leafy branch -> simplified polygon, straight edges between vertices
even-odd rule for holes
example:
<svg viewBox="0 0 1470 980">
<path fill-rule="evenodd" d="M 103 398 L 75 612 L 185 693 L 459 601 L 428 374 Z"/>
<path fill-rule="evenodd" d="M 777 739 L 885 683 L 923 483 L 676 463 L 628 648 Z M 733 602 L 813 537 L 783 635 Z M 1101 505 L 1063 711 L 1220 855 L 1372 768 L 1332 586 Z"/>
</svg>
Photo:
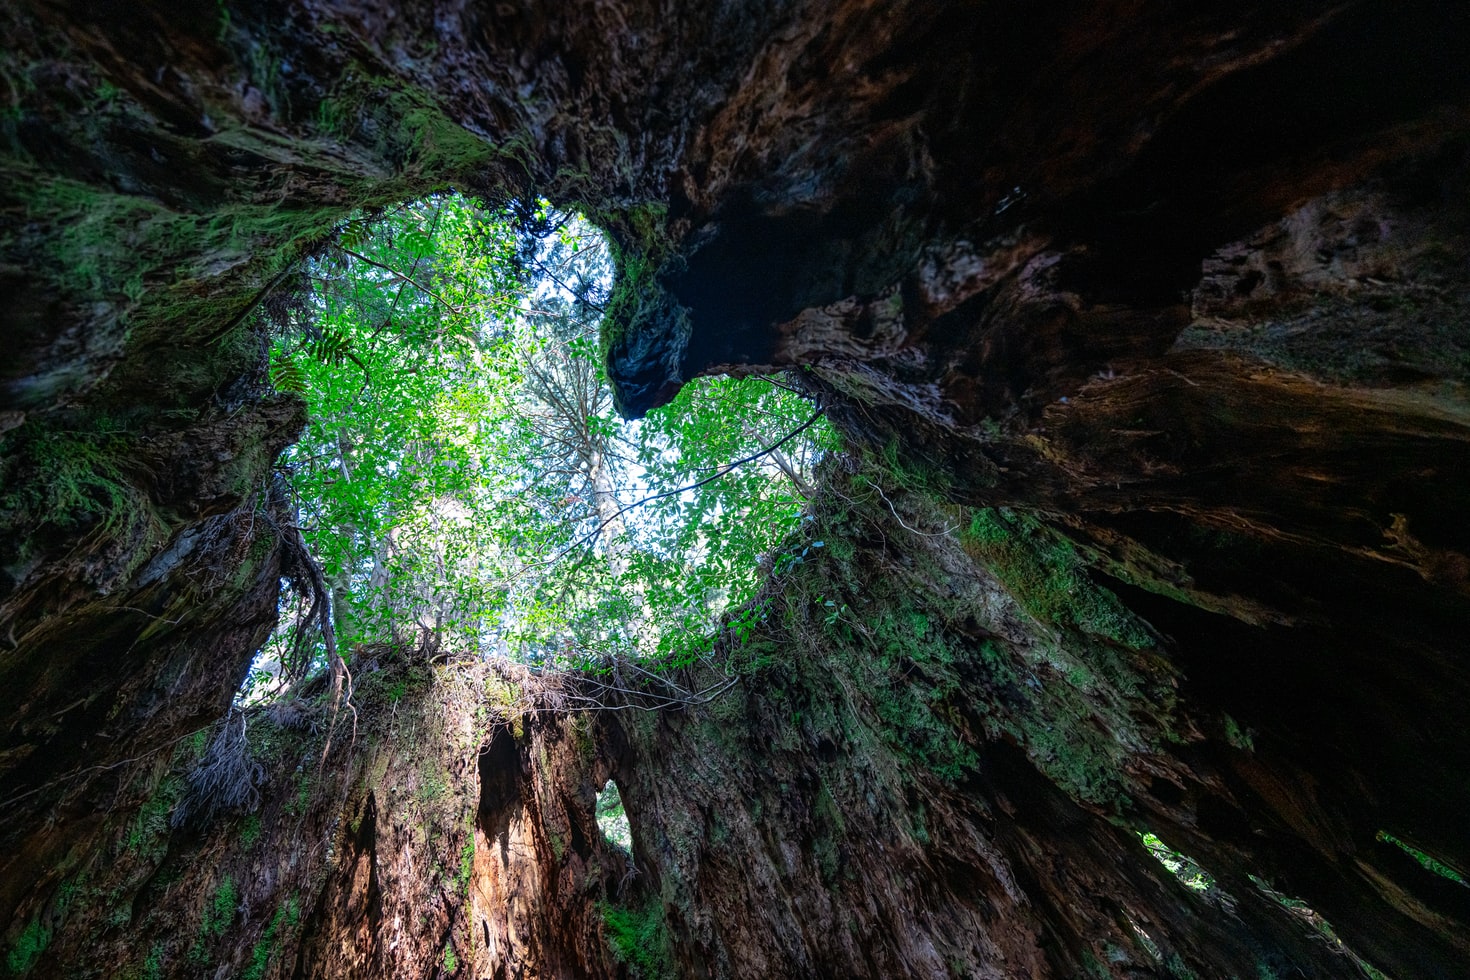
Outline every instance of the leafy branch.
<svg viewBox="0 0 1470 980">
<path fill-rule="evenodd" d="M 802 425 L 787 434 L 775 443 L 725 466 L 711 476 L 677 488 L 645 496 L 620 508 L 614 513 L 601 521 L 596 527 L 551 558 L 536 564 L 551 564 L 590 542 L 610 524 L 623 515 L 647 503 L 692 491 L 717 481 L 739 467 L 755 461 L 772 453 L 811 427 L 824 415 L 825 409 L 819 407 Z"/>
<path fill-rule="evenodd" d="M 370 266 L 380 269 L 389 273 L 399 280 L 418 289 L 454 314 L 460 314 L 464 309 L 460 306 L 450 303 L 433 290 L 417 280 L 384 263 L 377 261 L 339 243 L 333 246 L 340 251 Z"/>
<path fill-rule="evenodd" d="M 612 281 L 609 249 L 579 218 L 550 215 L 551 239 L 528 244 L 514 215 L 479 209 L 465 199 L 444 194 L 379 217 L 349 220 L 337 245 L 303 270 L 308 294 L 288 325 L 310 339 L 290 359 L 278 348 L 270 373 L 278 388 L 301 391 L 308 403 L 308 431 L 283 460 L 306 544 L 321 566 L 323 606 L 299 610 L 295 624 L 332 623 L 344 650 L 357 643 L 392 642 L 414 631 L 481 652 L 511 652 L 531 663 L 578 662 L 583 649 L 680 665 L 707 646 L 725 610 L 750 598 L 761 576 L 760 557 L 795 526 L 807 494 L 811 464 L 827 438 L 822 416 L 789 386 L 752 379 L 696 379 L 668 406 L 635 425 L 615 418 L 588 311 Z M 295 667 L 305 653 L 300 638 L 277 636 L 269 654 Z M 330 651 L 326 662 L 349 693 L 351 681 Z M 686 698 L 645 678 L 632 686 Z M 370 398 L 358 384 L 358 370 L 372 379 Z M 584 547 L 602 536 L 607 547 Z"/>
</svg>

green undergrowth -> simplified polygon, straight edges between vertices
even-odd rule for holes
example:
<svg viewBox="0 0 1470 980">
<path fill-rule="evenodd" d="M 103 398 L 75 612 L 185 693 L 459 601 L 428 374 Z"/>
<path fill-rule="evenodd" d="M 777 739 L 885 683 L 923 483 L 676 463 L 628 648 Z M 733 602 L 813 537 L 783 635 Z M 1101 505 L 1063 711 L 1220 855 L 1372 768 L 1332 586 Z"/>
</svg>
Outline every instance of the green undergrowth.
<svg viewBox="0 0 1470 980">
<path fill-rule="evenodd" d="M 604 902 L 599 905 L 605 936 L 618 962 L 626 967 L 632 980 L 664 980 L 675 976 L 668 930 L 662 907 L 657 898 L 650 897 L 640 906 L 630 907 Z"/>
<path fill-rule="evenodd" d="M 1005 586 L 1015 599 L 1036 619 L 1045 624 L 1075 629 L 1137 651 L 1153 646 L 1151 632 L 1111 592 L 1092 583 L 1085 561 L 1071 542 L 1033 516 L 1005 508 L 983 508 L 974 511 L 961 537 L 966 546 Z"/>
<path fill-rule="evenodd" d="M 1123 809 L 1129 793 L 1128 759 L 1174 740 L 1172 673 L 1148 631 L 1113 595 L 1092 582 L 1077 550 L 1034 518 L 985 512 L 958 528 L 960 509 L 931 494 L 902 488 L 870 465 L 852 477 L 835 474 L 806 534 L 825 541 L 819 551 L 792 540 L 782 550 L 793 556 L 758 599 L 730 617 L 729 639 L 735 664 L 759 679 L 755 694 L 783 724 L 762 737 L 798 755 L 823 736 L 838 744 L 872 742 L 867 757 L 896 754 L 948 784 L 962 783 L 978 770 L 985 743 L 1002 740 L 1021 746 L 1040 770 L 1078 801 Z M 1042 620 L 1051 630 L 1017 638 L 1003 623 Z M 984 575 L 961 571 L 967 564 L 991 570 L 1007 593 L 996 592 Z M 834 671 L 851 686 L 838 698 L 829 690 Z"/>
<path fill-rule="evenodd" d="M 1412 858 L 1427 871 L 1460 885 L 1470 887 L 1465 877 L 1454 869 L 1428 854 L 1386 831 L 1380 830 L 1376 835 L 1377 840 L 1397 847 Z"/>
</svg>

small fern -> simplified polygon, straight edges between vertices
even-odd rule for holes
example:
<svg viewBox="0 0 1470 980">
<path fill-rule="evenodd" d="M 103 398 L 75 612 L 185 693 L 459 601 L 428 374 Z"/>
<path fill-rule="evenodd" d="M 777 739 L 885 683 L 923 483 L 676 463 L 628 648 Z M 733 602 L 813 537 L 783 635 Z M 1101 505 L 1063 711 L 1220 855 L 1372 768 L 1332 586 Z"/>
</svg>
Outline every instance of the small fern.
<svg viewBox="0 0 1470 980">
<path fill-rule="evenodd" d="M 307 388 L 307 379 L 300 367 L 286 354 L 277 351 L 272 358 L 269 371 L 270 381 L 277 390 L 305 395 Z"/>
<path fill-rule="evenodd" d="M 358 218 L 347 221 L 342 225 L 338 233 L 338 240 L 345 249 L 359 250 L 368 242 L 372 235 L 372 226 L 366 219 Z"/>
<path fill-rule="evenodd" d="M 324 365 L 339 366 L 352 357 L 352 341 L 345 333 L 322 326 L 318 331 L 318 335 L 309 346 L 314 357 Z"/>
</svg>

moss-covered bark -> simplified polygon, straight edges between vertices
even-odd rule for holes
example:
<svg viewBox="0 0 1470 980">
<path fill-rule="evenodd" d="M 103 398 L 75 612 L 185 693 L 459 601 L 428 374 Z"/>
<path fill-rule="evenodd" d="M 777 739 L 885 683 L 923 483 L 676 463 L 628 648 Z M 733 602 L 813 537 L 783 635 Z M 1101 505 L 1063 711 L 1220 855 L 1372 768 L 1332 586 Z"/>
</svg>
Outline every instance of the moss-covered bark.
<svg viewBox="0 0 1470 980">
<path fill-rule="evenodd" d="M 258 766 L 254 805 L 216 809 L 201 788 L 219 784 L 223 762 L 205 752 L 218 727 L 204 727 L 161 752 L 120 791 L 119 802 L 90 826 L 91 841 L 44 888 L 6 962 L 11 973 L 38 976 L 149 978 L 212 975 L 243 977 L 430 975 L 451 954 L 469 961 L 478 939 L 469 927 L 468 899 L 474 862 L 475 758 L 487 730 L 482 671 L 471 665 L 431 667 L 404 651 L 363 650 L 353 702 L 335 714 L 323 684 L 310 685 L 290 700 L 233 714 L 219 723 L 240 748 L 230 765 Z"/>
<path fill-rule="evenodd" d="M 671 676 L 693 691 L 727 674 L 735 684 L 711 703 L 646 714 L 588 677 L 610 710 L 495 734 L 482 765 L 481 841 L 491 859 L 491 936 L 479 973 L 533 969 L 603 975 L 618 963 L 632 976 L 867 976 L 1354 975 L 1358 962 L 1252 882 L 1276 879 L 1268 863 L 1210 853 L 1214 886 L 1197 893 L 1150 856 L 1139 836 L 1146 830 L 1176 841 L 1193 831 L 1191 818 L 1159 797 L 1219 790 L 1208 752 L 1243 753 L 1178 702 L 1170 645 L 1145 632 L 1113 636 L 1097 622 L 1052 622 L 1037 616 L 969 553 L 984 544 L 957 532 L 968 511 L 888 484 L 883 472 L 829 473 L 808 537 L 794 542 L 763 596 L 740 614 L 712 664 Z M 1044 588 L 1102 593 L 1076 556 L 1009 524 L 1015 564 L 1053 569 Z M 592 821 L 595 792 L 606 778 L 615 778 L 633 830 L 627 866 Z M 514 896 L 539 895 L 529 908 Z"/>
</svg>

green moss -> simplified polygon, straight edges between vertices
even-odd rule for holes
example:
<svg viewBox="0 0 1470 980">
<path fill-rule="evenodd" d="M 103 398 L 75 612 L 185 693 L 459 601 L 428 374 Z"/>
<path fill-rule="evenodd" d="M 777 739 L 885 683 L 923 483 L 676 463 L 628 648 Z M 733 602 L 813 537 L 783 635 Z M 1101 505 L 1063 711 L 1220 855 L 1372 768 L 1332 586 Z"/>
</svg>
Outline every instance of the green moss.
<svg viewBox="0 0 1470 980">
<path fill-rule="evenodd" d="M 160 941 L 153 946 L 144 961 L 140 975 L 142 980 L 162 980 L 164 973 L 165 945 Z"/>
<path fill-rule="evenodd" d="M 1083 967 L 1086 971 L 1087 976 L 1109 980 L 1113 974 L 1095 954 L 1090 950 L 1083 950 L 1081 959 Z M 1109 953 L 1115 947 L 1109 946 Z"/>
<path fill-rule="evenodd" d="M 934 585 L 952 580 L 953 558 L 936 561 L 946 545 L 937 540 L 933 551 L 905 549 L 903 567 L 882 576 L 840 560 L 826 562 L 812 588 L 848 601 L 850 612 L 818 645 L 836 645 L 857 673 L 880 722 L 875 731 L 887 749 L 915 759 L 946 781 L 961 782 L 977 767 L 975 743 L 1001 739 L 1020 744 L 1040 770 L 1076 800 L 1115 807 L 1125 804 L 1127 757 L 1168 736 L 1174 693 L 1168 665 L 1152 646 L 1146 627 L 1132 618 L 1112 594 L 1094 587 L 1075 548 L 1038 527 L 1018 530 L 985 513 L 962 532 L 961 546 L 978 564 L 1003 566 L 1009 577 L 1043 594 L 1049 589 L 1063 593 L 1069 605 L 1043 610 L 1070 627 L 1068 634 L 1019 644 L 973 635 L 972 622 L 986 623 L 995 613 L 986 599 L 935 601 Z M 903 499 L 891 486 L 885 496 L 927 527 L 953 522 L 954 508 L 918 491 Z M 888 501 L 856 494 L 847 502 L 892 517 Z M 1042 607 L 1037 598 L 1018 586 L 1014 590 L 1019 611 Z M 836 558 L 840 531 L 824 526 L 829 558 Z M 977 679 L 989 696 L 961 698 L 959 691 L 974 691 Z M 1150 718 L 1135 713 L 1138 702 L 1150 705 Z M 1076 628 L 1079 619 L 1094 631 Z"/>
<path fill-rule="evenodd" d="M 473 868 L 475 853 L 475 846 L 472 839 L 465 843 L 461 851 L 459 873 L 457 879 L 458 892 L 467 896 L 469 892 L 469 886 L 473 873 Z"/>
<path fill-rule="evenodd" d="M 915 455 L 893 438 L 876 452 L 870 451 L 866 454 L 874 472 L 859 474 L 855 482 L 882 490 L 882 498 L 893 498 L 901 494 L 914 494 L 937 502 L 948 498 L 953 489 L 952 480 L 944 468 Z M 891 505 L 891 499 L 883 499 L 880 506 L 887 507 Z"/>
<path fill-rule="evenodd" d="M 1043 623 L 1078 630 L 1134 650 L 1146 649 L 1154 645 L 1149 631 L 1111 592 L 1094 584 L 1086 572 L 1086 564 L 1072 543 L 1034 517 L 1005 509 L 985 508 L 974 511 L 961 539 L 969 549 L 998 579 L 1031 616 Z"/>
<path fill-rule="evenodd" d="M 841 857 L 838 843 L 844 835 L 846 824 L 840 808 L 825 780 L 820 786 L 812 808 L 815 838 L 812 849 L 824 882 L 829 885 L 835 882 L 840 871 Z"/>
<path fill-rule="evenodd" d="M 1049 779 L 1076 800 L 1121 810 L 1128 798 L 1128 761 L 1171 737 L 1175 689 L 1170 666 L 1153 645 L 1147 628 L 1089 578 L 1083 557 L 1071 543 L 1020 520 L 1005 526 L 989 511 L 957 542 L 949 535 L 923 539 L 927 547 L 905 547 L 897 560 L 866 553 L 863 563 L 841 546 L 855 536 L 896 527 L 890 502 L 909 524 L 936 529 L 953 523 L 958 507 L 886 482 L 883 499 L 872 489 L 888 478 L 870 458 L 848 487 L 836 482 L 832 510 L 818 513 L 815 534 L 826 542 L 823 561 L 801 563 L 763 597 L 765 616 L 730 620 L 742 644 L 731 644 L 736 661 L 760 675 L 746 703 L 732 698 L 714 709 L 725 730 L 715 740 L 759 739 L 775 752 L 803 753 L 822 736 L 865 759 L 915 762 L 899 770 L 919 780 L 914 792 L 922 797 L 925 780 L 918 770 L 956 785 L 972 778 L 979 765 L 977 746 L 991 740 L 1018 744 Z M 1008 604 L 993 588 L 956 585 L 967 554 L 976 564 L 994 562 L 1041 597 L 1016 587 L 1016 613 L 1027 613 L 1026 599 L 1062 624 L 1016 643 L 988 634 Z M 837 836 L 824 832 L 840 814 L 820 798 L 813 802 L 812 852 L 828 881 L 843 870 Z M 749 717 L 781 720 L 756 732 L 749 729 Z M 1060 592 L 1066 601 L 1044 608 L 1046 590 Z M 847 679 L 839 690 L 829 677 L 833 672 Z M 829 602 L 844 612 L 828 622 Z M 913 832 L 918 841 L 926 831 L 921 818 Z"/>
<path fill-rule="evenodd" d="M 221 937 L 234 921 L 239 900 L 238 891 L 232 876 L 226 876 L 216 888 L 201 920 L 200 933 L 202 937 L 215 938 Z"/>
<path fill-rule="evenodd" d="M 979 755 L 957 735 L 954 725 L 944 716 L 947 690 L 930 688 L 917 684 L 898 684 L 871 690 L 882 725 L 881 735 L 891 748 L 919 763 L 947 782 L 957 782 L 975 770 Z"/>
<path fill-rule="evenodd" d="M 311 797 L 313 779 L 311 774 L 305 770 L 295 774 L 296 792 L 286 802 L 283 808 L 285 812 L 293 816 L 304 816 L 309 809 Z"/>
<path fill-rule="evenodd" d="M 654 898 L 639 908 L 628 908 L 604 902 L 599 907 L 603 919 L 604 933 L 618 962 L 627 967 L 630 976 L 636 980 L 661 980 L 675 975 L 672 963 L 669 936 L 662 908 Z"/>
<path fill-rule="evenodd" d="M 6 957 L 6 966 L 12 974 L 23 974 L 31 970 L 37 963 L 51 941 L 51 933 L 37 920 L 32 920 L 17 938 Z"/>
<path fill-rule="evenodd" d="M 442 960 L 443 969 L 446 973 L 451 975 L 457 971 L 458 967 L 458 960 L 451 941 L 447 941 L 443 951 Z"/>
<path fill-rule="evenodd" d="M 210 960 L 208 948 L 229 930 L 236 918 L 239 902 L 239 892 L 232 876 L 226 875 L 216 887 L 202 914 L 197 935 L 189 951 L 189 960 L 202 965 Z"/>
<path fill-rule="evenodd" d="M 589 761 L 596 755 L 596 748 L 592 736 L 592 725 L 588 713 L 574 713 L 568 724 L 568 732 L 579 756 L 585 760 Z"/>
<path fill-rule="evenodd" d="M 1249 730 L 1241 728 L 1237 722 L 1228 714 L 1223 715 L 1224 731 L 1227 742 L 1233 747 L 1246 751 L 1254 751 L 1253 738 Z"/>
<path fill-rule="evenodd" d="M 209 265 L 248 260 L 245 241 L 221 241 L 211 227 L 220 220 L 171 211 L 151 199 L 112 192 L 70 180 L 38 175 L 18 175 L 18 179 L 27 189 L 27 201 L 36 237 L 18 242 L 32 245 L 69 290 L 93 300 L 138 302 L 146 289 L 169 285 L 192 274 L 203 275 Z M 228 247 L 232 255 L 222 254 L 221 246 Z"/>
<path fill-rule="evenodd" d="M 683 261 L 667 228 L 667 205 L 663 202 L 647 202 L 627 206 L 615 212 L 589 209 L 585 212 L 589 220 L 605 233 L 614 270 L 613 288 L 604 308 L 599 337 L 601 354 L 605 361 L 615 352 L 638 345 L 644 335 L 687 337 L 690 330 L 688 314 L 661 286 L 659 277 L 682 269 Z"/>
<path fill-rule="evenodd" d="M 242 820 L 239 832 L 239 841 L 241 848 L 248 851 L 257 843 L 261 835 L 261 824 L 257 814 L 249 814 Z"/>
<path fill-rule="evenodd" d="M 498 158 L 515 160 L 524 166 L 530 162 L 531 148 L 524 137 L 493 143 L 455 123 L 424 91 L 405 87 L 400 80 L 374 74 L 370 68 L 359 66 L 345 69 L 335 89 L 317 104 L 314 121 L 318 132 L 332 141 L 362 145 L 374 156 L 397 167 L 401 176 L 432 175 L 437 179 L 466 177 L 483 171 Z M 398 192 L 399 198 L 422 192 L 425 188 L 406 183 Z"/>
<path fill-rule="evenodd" d="M 1103 746 L 1099 745 L 1079 726 L 1043 722 L 1019 729 L 1028 753 L 1050 778 L 1075 798 L 1094 803 L 1118 803 L 1123 798 L 1117 769 L 1120 761 Z"/>
<path fill-rule="evenodd" d="M 125 843 L 126 849 L 160 857 L 166 848 L 169 814 L 183 789 L 183 782 L 176 777 L 171 776 L 164 779 L 150 798 L 144 802 L 130 827 Z"/>
<path fill-rule="evenodd" d="M 921 798 L 911 801 L 911 805 L 908 809 L 911 835 L 915 841 L 921 845 L 927 846 L 931 840 L 927 819 L 927 810 Z"/>
<path fill-rule="evenodd" d="M 342 216 L 340 207 L 296 209 L 273 203 L 227 205 L 206 215 L 171 209 L 150 198 L 125 194 L 38 172 L 24 171 L 6 174 L 27 206 L 27 220 L 0 232 L 0 252 L 24 257 L 76 306 L 91 306 L 91 320 L 119 345 L 163 336 L 176 346 L 181 328 L 204 335 L 223 326 L 246 309 L 262 282 L 283 268 L 309 244 L 328 234 Z M 212 376 L 220 351 L 188 351 L 175 346 L 155 350 L 168 368 L 190 368 Z M 201 279 L 210 281 L 209 289 L 200 290 Z"/>
<path fill-rule="evenodd" d="M 1198 980 L 1198 976 L 1182 959 L 1177 953 L 1170 953 L 1165 963 L 1165 967 L 1171 977 L 1181 980 Z"/>
<path fill-rule="evenodd" d="M 262 980 L 281 942 L 283 932 L 293 931 L 298 925 L 300 920 L 299 902 L 293 897 L 283 905 L 279 906 L 261 939 L 252 948 L 250 959 L 241 975 L 242 980 Z"/>
<path fill-rule="evenodd" d="M 16 488 L 0 496 L 0 514 L 9 523 L 50 524 L 67 529 L 96 524 L 104 534 L 116 534 L 147 509 L 147 501 L 133 485 L 125 468 L 135 449 L 119 424 L 105 417 L 73 420 L 70 426 L 47 420 L 30 420 L 0 441 L 3 450 L 5 482 Z"/>
<path fill-rule="evenodd" d="M 1381 830 L 1376 833 L 1376 840 L 1394 845 L 1410 856 L 1426 870 L 1432 873 L 1461 885 L 1470 886 L 1465 877 L 1449 866 L 1386 831 Z"/>
<path fill-rule="evenodd" d="M 273 942 L 263 938 L 252 947 L 251 956 L 242 975 L 243 980 L 262 980 L 269 965 L 273 950 Z"/>
<path fill-rule="evenodd" d="M 654 254 L 664 250 L 661 246 L 665 240 L 668 208 L 666 202 L 658 201 L 631 206 L 624 214 L 624 221 L 633 238 Z"/>
<path fill-rule="evenodd" d="M 437 768 L 436 764 L 430 761 L 426 761 L 420 771 L 418 783 L 415 793 L 415 797 L 421 805 L 427 806 L 443 798 L 449 794 L 450 788 L 446 775 Z"/>
<path fill-rule="evenodd" d="M 12 177 L 24 189 L 30 218 L 38 237 L 19 241 L 37 246 L 37 258 L 43 259 L 57 280 L 90 299 L 116 299 L 137 294 L 142 283 L 137 270 L 141 260 L 135 249 L 154 249 L 180 258 L 188 252 L 186 235 L 172 226 L 178 216 L 154 200 L 102 190 L 76 181 L 24 173 Z"/>
<path fill-rule="evenodd" d="M 929 613 L 909 602 L 885 596 L 878 609 L 870 608 L 877 596 L 869 596 L 868 624 L 860 634 L 842 620 L 822 621 L 823 635 L 812 640 L 847 658 L 858 675 L 864 677 L 866 690 L 879 719 L 878 736 L 889 748 L 917 762 L 948 782 L 958 782 L 974 771 L 979 756 L 961 734 L 962 722 L 951 700 L 959 688 L 950 670 L 967 656 Z M 809 705 L 816 727 L 828 729 L 838 726 L 830 704 L 818 700 Z M 802 616 L 783 617 L 790 629 L 804 630 Z M 790 603 L 803 603 L 799 588 L 790 593 Z M 789 657 L 789 649 L 777 647 L 774 655 Z M 767 687 L 768 697 L 777 698 L 782 692 Z"/>
<path fill-rule="evenodd" d="M 643 335 L 687 337 L 690 331 L 688 313 L 659 283 L 662 266 L 644 251 L 612 247 L 615 269 L 613 289 L 605 306 L 599 338 L 604 360 Z"/>
</svg>

